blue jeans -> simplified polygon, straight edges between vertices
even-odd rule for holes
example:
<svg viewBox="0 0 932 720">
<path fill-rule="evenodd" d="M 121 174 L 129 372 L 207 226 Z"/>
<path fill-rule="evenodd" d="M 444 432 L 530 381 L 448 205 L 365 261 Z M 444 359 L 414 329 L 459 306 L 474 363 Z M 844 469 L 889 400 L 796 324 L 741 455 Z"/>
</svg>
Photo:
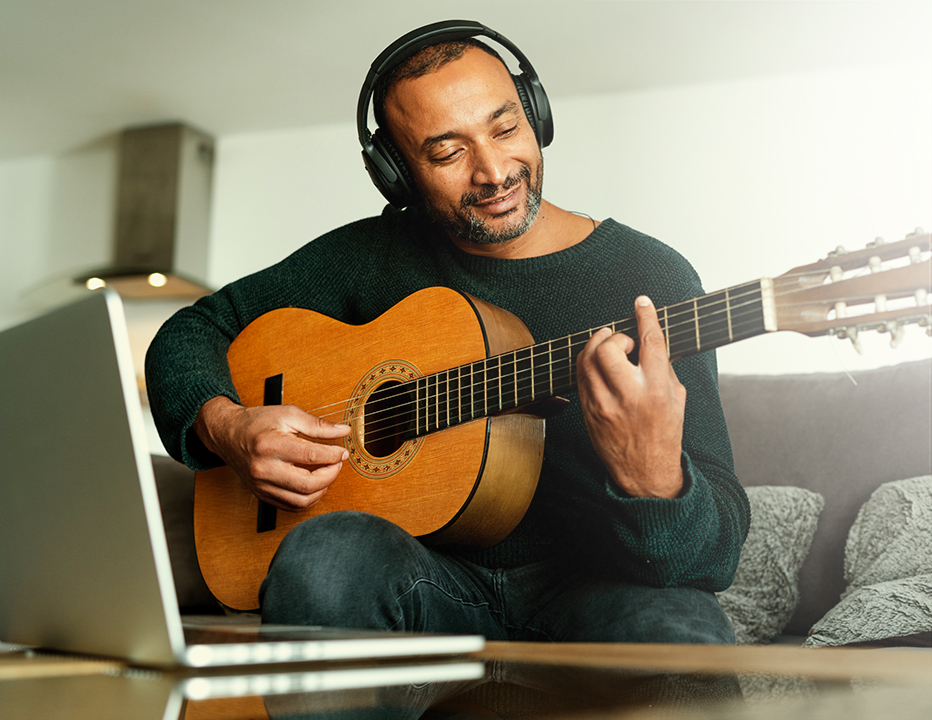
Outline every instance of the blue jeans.
<svg viewBox="0 0 932 720">
<path fill-rule="evenodd" d="M 655 588 L 624 583 L 565 560 L 547 561 L 509 569 L 487 569 L 424 545 L 392 523 L 376 516 L 355 512 L 334 512 L 315 517 L 294 528 L 281 543 L 260 593 L 264 622 L 482 635 L 489 640 L 607 642 L 735 643 L 733 629 L 713 594 L 689 587 Z"/>
</svg>

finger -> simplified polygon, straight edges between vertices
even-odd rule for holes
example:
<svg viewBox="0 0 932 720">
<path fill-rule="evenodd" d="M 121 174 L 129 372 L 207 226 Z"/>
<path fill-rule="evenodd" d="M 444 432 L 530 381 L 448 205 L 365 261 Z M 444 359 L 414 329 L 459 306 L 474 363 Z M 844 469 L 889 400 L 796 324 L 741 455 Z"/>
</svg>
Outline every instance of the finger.
<svg viewBox="0 0 932 720">
<path fill-rule="evenodd" d="M 601 377 L 607 386 L 617 385 L 628 381 L 637 370 L 636 366 L 629 360 L 629 355 L 636 347 L 635 340 L 622 333 L 613 333 L 606 328 L 602 330 L 587 343 L 586 367 L 585 371 L 591 375 L 597 375 Z"/>
<path fill-rule="evenodd" d="M 350 432 L 350 426 L 342 423 L 333 423 L 320 417 L 308 413 L 293 405 L 285 405 L 280 408 L 285 414 L 288 423 L 295 432 L 305 435 L 311 439 L 333 439 L 345 436 Z"/>
<path fill-rule="evenodd" d="M 660 372 L 668 373 L 670 365 L 668 349 L 666 336 L 660 324 L 657 311 L 652 301 L 646 296 L 639 296 L 635 302 L 635 312 L 638 326 L 639 346 L 639 364 L 643 369 L 645 373 Z"/>
<path fill-rule="evenodd" d="M 286 436 L 278 438 L 277 456 L 281 461 L 304 466 L 326 466 L 335 464 L 346 460 L 349 456 L 348 450 L 340 444 L 331 444 L 316 442 L 304 436 Z"/>
<path fill-rule="evenodd" d="M 577 359 L 577 375 L 586 378 L 590 388 L 595 394 L 604 391 L 607 387 L 597 356 L 600 348 L 613 336 L 610 328 L 601 328 L 592 335 Z"/>
<path fill-rule="evenodd" d="M 337 478 L 342 468 L 342 462 L 331 465 L 315 467 L 313 470 L 296 466 L 281 467 L 275 481 L 256 482 L 256 494 L 272 504 L 287 510 L 291 510 L 311 507 L 319 501 L 327 491 L 329 487 Z"/>
<path fill-rule="evenodd" d="M 308 509 L 316 505 L 327 494 L 327 488 L 308 494 L 297 493 L 275 486 L 269 486 L 268 492 L 257 489 L 256 494 L 258 498 L 286 512 L 295 512 Z"/>
</svg>

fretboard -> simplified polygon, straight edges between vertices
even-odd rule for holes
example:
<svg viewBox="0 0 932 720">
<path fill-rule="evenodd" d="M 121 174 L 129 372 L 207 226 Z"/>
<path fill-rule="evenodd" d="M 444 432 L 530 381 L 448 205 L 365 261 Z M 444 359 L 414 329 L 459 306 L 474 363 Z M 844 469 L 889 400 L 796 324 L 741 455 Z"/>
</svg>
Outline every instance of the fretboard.
<svg viewBox="0 0 932 720">
<path fill-rule="evenodd" d="M 393 387 L 391 393 L 401 404 L 416 407 L 416 412 L 407 414 L 405 437 L 416 437 L 462 423 L 540 402 L 570 392 L 576 385 L 576 359 L 592 335 L 602 327 L 610 327 L 615 333 L 624 333 L 637 341 L 637 322 L 633 316 L 623 320 L 439 372 Z M 766 331 L 761 279 L 658 309 L 658 314 L 670 359 L 676 360 L 761 334 Z"/>
</svg>

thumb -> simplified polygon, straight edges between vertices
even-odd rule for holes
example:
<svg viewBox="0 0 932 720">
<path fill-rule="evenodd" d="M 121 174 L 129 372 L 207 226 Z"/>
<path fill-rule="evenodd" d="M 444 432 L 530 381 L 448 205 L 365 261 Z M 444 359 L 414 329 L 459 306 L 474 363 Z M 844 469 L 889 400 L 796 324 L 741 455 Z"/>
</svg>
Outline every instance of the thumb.
<svg viewBox="0 0 932 720">
<path fill-rule="evenodd" d="M 329 421 L 308 413 L 295 407 L 296 412 L 293 417 L 293 425 L 295 430 L 300 433 L 316 439 L 332 439 L 346 436 L 351 430 L 350 426 L 342 423 L 333 423 Z"/>
</svg>

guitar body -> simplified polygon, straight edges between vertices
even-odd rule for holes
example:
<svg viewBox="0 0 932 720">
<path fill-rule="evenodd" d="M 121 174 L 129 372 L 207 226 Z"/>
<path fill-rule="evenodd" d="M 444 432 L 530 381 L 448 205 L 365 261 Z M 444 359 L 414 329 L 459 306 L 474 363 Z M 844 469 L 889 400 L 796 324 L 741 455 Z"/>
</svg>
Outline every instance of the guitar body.
<svg viewBox="0 0 932 720">
<path fill-rule="evenodd" d="M 341 472 L 320 502 L 309 510 L 291 514 L 261 503 L 228 466 L 195 475 L 195 537 L 199 564 L 206 583 L 220 603 L 239 610 L 258 608 L 258 590 L 281 539 L 298 523 L 322 513 L 352 509 L 378 515 L 431 542 L 487 547 L 505 538 L 520 521 L 536 489 L 543 454 L 544 420 L 531 415 L 515 413 L 482 418 L 406 440 L 371 441 L 379 408 L 369 400 L 376 390 L 534 343 L 530 333 L 516 316 L 447 288 L 431 288 L 412 295 L 366 326 L 350 326 L 308 310 L 289 308 L 272 311 L 247 326 L 230 347 L 228 355 L 233 381 L 244 406 L 269 404 L 266 379 L 279 377 L 280 391 L 273 403 L 293 404 L 313 414 L 352 426 L 350 435 L 339 440 L 351 453 Z"/>
</svg>

